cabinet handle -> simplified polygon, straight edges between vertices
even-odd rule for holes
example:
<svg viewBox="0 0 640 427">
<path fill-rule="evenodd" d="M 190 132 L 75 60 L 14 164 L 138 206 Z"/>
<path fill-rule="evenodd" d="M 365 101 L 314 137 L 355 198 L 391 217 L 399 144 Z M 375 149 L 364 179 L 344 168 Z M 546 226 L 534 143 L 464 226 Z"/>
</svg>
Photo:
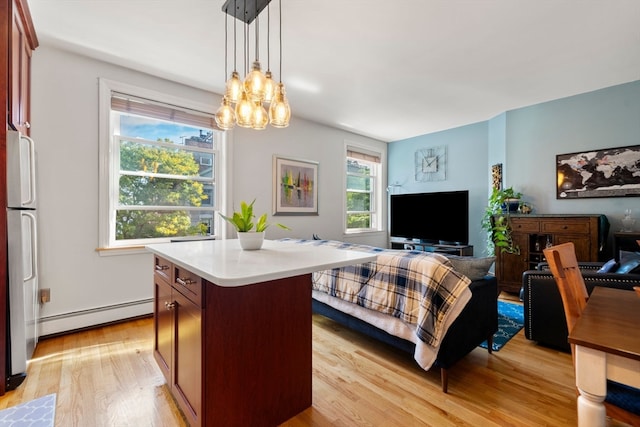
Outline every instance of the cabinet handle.
<svg viewBox="0 0 640 427">
<path fill-rule="evenodd" d="M 197 282 L 189 278 L 183 279 L 178 277 L 176 280 L 177 283 L 183 286 L 191 285 L 196 283 Z"/>
<path fill-rule="evenodd" d="M 167 265 L 157 265 L 155 266 L 156 270 L 161 271 L 169 269 L 169 266 Z"/>
<path fill-rule="evenodd" d="M 29 122 L 27 120 L 25 123 L 24 121 L 24 126 L 26 129 L 30 129 L 31 126 Z"/>
<path fill-rule="evenodd" d="M 173 310 L 171 309 L 175 308 L 176 303 L 174 302 L 168 303 L 170 302 L 165 302 L 165 308 L 168 310 Z"/>
</svg>

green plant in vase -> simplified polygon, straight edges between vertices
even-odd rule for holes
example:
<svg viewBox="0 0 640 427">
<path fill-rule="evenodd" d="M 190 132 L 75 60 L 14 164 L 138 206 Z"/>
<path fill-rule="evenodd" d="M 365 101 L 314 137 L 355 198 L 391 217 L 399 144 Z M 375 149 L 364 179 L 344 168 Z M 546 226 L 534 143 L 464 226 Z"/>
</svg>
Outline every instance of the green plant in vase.
<svg viewBox="0 0 640 427">
<path fill-rule="evenodd" d="M 237 232 L 251 232 L 255 226 L 255 232 L 264 232 L 270 225 L 267 221 L 267 214 L 265 213 L 260 216 L 256 224 L 253 223 L 255 216 L 253 212 L 254 199 L 249 205 L 244 201 L 241 202 L 240 211 L 235 211 L 231 217 L 220 214 L 221 217 L 234 226 Z M 283 229 L 290 230 L 290 228 L 282 224 L 276 223 L 277 226 Z"/>
<path fill-rule="evenodd" d="M 255 215 L 253 211 L 254 199 L 251 203 L 241 202 L 240 211 L 235 211 L 231 217 L 220 214 L 221 217 L 234 226 L 237 232 L 241 248 L 245 250 L 255 250 L 261 248 L 264 238 L 264 232 L 270 225 L 267 221 L 267 213 L 261 215 L 256 223 L 254 223 Z M 290 228 L 282 224 L 276 223 L 278 227 L 289 230 Z M 255 225 L 255 232 L 253 231 Z"/>
<path fill-rule="evenodd" d="M 481 224 L 483 229 L 489 234 L 489 241 L 488 252 L 493 255 L 498 247 L 502 253 L 508 253 L 519 254 L 520 250 L 518 246 L 514 244 L 511 237 L 510 214 L 511 209 L 508 203 L 514 203 L 516 207 L 515 211 L 519 205 L 522 194 L 516 191 L 511 187 L 503 189 L 494 188 L 489 198 Z"/>
</svg>

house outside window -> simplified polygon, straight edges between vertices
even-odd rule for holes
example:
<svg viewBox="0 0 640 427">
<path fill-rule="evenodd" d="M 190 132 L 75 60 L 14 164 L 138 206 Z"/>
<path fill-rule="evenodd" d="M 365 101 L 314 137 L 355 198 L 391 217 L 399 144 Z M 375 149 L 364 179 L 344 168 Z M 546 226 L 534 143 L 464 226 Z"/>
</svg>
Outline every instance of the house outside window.
<svg viewBox="0 0 640 427">
<path fill-rule="evenodd" d="M 380 217 L 381 207 L 381 154 L 359 147 L 347 146 L 346 155 L 346 184 L 345 201 L 346 211 L 345 232 L 350 233 L 380 231 L 382 222 Z"/>
<path fill-rule="evenodd" d="M 174 98 L 165 100 L 162 94 L 137 93 L 135 88 L 124 88 L 115 83 L 101 80 L 101 106 L 108 111 L 101 115 L 101 130 L 107 133 L 101 145 L 101 169 L 100 246 L 105 248 L 133 246 L 166 241 L 174 238 L 212 235 L 216 233 L 216 222 L 219 145 L 222 132 L 216 130 L 213 114 L 190 108 Z"/>
</svg>

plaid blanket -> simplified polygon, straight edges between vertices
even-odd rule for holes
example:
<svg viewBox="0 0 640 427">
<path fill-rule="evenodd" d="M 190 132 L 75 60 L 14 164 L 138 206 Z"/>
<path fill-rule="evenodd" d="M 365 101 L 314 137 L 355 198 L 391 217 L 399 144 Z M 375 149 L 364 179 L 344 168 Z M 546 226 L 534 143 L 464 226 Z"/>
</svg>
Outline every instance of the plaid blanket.
<svg viewBox="0 0 640 427">
<path fill-rule="evenodd" d="M 432 347 L 438 347 L 446 332 L 445 328 L 455 319 L 449 319 L 452 312 L 459 313 L 468 301 L 470 297 L 460 298 L 465 292 L 470 293 L 468 286 L 471 281 L 465 276 L 455 271 L 449 260 L 441 254 L 416 251 L 383 249 L 370 246 L 323 240 L 281 239 L 285 241 L 310 245 L 329 245 L 340 249 L 355 250 L 378 253 L 377 261 L 313 273 L 313 289 L 361 306 L 393 316 L 415 327 L 415 333 L 420 340 Z M 464 305 L 453 310 L 456 303 Z"/>
</svg>

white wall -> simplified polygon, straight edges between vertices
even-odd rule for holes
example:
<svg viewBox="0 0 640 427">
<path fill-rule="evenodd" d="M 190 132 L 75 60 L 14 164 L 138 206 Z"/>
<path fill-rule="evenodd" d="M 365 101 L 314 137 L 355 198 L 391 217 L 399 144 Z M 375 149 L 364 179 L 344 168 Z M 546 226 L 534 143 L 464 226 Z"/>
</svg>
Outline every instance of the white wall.
<svg viewBox="0 0 640 427">
<path fill-rule="evenodd" d="M 42 306 L 42 334 L 46 335 L 145 313 L 152 312 L 152 257 L 148 253 L 102 256 L 96 251 L 98 240 L 98 79 L 102 77 L 211 105 L 216 109 L 221 98 L 217 95 L 74 54 L 42 44 L 33 55 L 32 82 L 32 136 L 37 141 L 40 243 L 40 288 L 51 288 L 51 302 Z M 289 127 L 282 130 L 270 129 L 261 132 L 239 129 L 233 131 L 230 140 L 233 161 L 230 166 L 231 199 L 235 207 L 242 200 L 256 199 L 257 210 L 271 213 L 272 159 L 273 154 L 319 162 L 319 216 L 287 217 L 270 218 L 270 222 L 283 222 L 294 229 L 290 233 L 271 226 L 266 236 L 273 239 L 287 236 L 310 238 L 314 232 L 325 238 L 350 240 L 381 246 L 386 245 L 386 233 L 376 233 L 356 239 L 349 239 L 342 234 L 343 153 L 345 140 L 387 152 L 385 143 L 299 119 L 294 116 Z"/>
<path fill-rule="evenodd" d="M 344 143 L 365 145 L 382 152 L 386 159 L 387 144 L 364 137 L 339 130 L 294 117 L 289 127 L 284 129 L 271 128 L 258 132 L 249 129 L 237 128 L 233 130 L 233 204 L 236 209 L 242 200 L 250 201 L 256 199 L 255 207 L 259 213 L 265 212 L 272 213 L 272 159 L 274 154 L 283 157 L 319 162 L 318 169 L 318 206 L 319 212 L 317 216 L 276 216 L 269 219 L 269 223 L 280 222 L 290 227 L 293 231 L 286 231 L 276 227 L 270 227 L 267 231 L 267 238 L 273 239 L 287 237 L 311 238 L 314 233 L 326 239 L 353 241 L 381 246 L 387 246 L 386 232 L 369 234 L 355 238 L 343 234 L 344 211 L 343 202 L 344 174 Z"/>
</svg>

